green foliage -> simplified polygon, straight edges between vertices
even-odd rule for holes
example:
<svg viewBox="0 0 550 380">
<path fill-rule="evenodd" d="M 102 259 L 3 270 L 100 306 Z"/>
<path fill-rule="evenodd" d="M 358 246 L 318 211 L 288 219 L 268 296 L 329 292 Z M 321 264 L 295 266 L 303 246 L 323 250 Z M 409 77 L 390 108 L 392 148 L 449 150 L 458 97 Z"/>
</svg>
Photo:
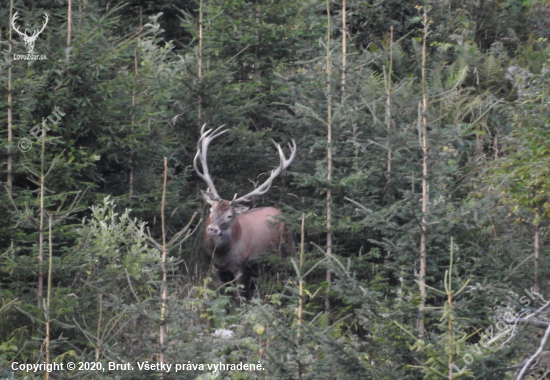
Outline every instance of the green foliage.
<svg viewBox="0 0 550 380">
<path fill-rule="evenodd" d="M 548 120 L 545 110 L 548 99 L 548 73 L 546 69 L 539 75 L 533 75 L 518 66 L 511 66 L 508 73 L 516 88 L 519 96 L 514 105 L 509 108 L 510 118 L 515 128 L 506 141 L 505 156 L 497 162 L 492 172 L 492 179 L 495 186 L 502 194 L 502 201 L 511 206 L 512 212 L 519 213 L 523 207 L 534 213 L 534 224 L 538 224 L 550 215 L 550 202 L 547 196 L 549 189 L 548 174 L 548 163 L 550 159 L 550 153 L 545 143 L 550 137 L 547 130 Z"/>
<path fill-rule="evenodd" d="M 415 366 L 422 370 L 425 379 L 472 378 L 473 374 L 466 364 L 471 364 L 471 351 L 466 343 L 468 336 L 466 330 L 471 322 L 466 318 L 461 318 L 456 314 L 459 308 L 465 309 L 466 302 L 457 299 L 467 286 L 469 281 L 459 284 L 459 290 L 453 289 L 453 239 L 451 239 L 449 270 L 445 271 L 444 291 L 429 287 L 432 292 L 436 292 L 446 298 L 444 307 L 430 307 L 428 312 L 434 316 L 439 316 L 439 323 L 437 327 L 441 333 L 430 336 L 428 342 L 417 338 L 398 323 L 399 327 L 405 330 L 415 341 L 411 349 L 425 354 L 425 359 L 421 366 Z"/>
<path fill-rule="evenodd" d="M 92 206 L 90 220 L 84 219 L 79 230 L 78 253 L 73 259 L 81 262 L 81 269 L 85 274 L 82 280 L 86 282 L 85 288 L 93 289 L 94 293 L 106 287 L 111 289 L 114 285 L 118 290 L 116 297 L 125 302 L 129 302 L 133 296 L 130 292 L 134 291 L 138 294 L 152 294 L 155 289 L 149 281 L 157 276 L 158 269 L 157 265 L 160 259 L 160 251 L 147 247 L 145 235 L 145 223 L 130 219 L 129 209 L 120 215 L 115 211 L 114 201 L 105 198 L 102 206 Z"/>
<path fill-rule="evenodd" d="M 166 363 L 263 363 L 265 372 L 190 370 L 165 375 L 181 379 L 328 378 L 418 379 L 447 377 L 448 365 L 480 340 L 479 333 L 491 325 L 498 307 L 504 307 L 533 284 L 526 264 L 531 254 L 529 224 L 513 222 L 527 220 L 541 226 L 543 241 L 550 203 L 546 197 L 549 160 L 547 103 L 548 93 L 546 9 L 542 3 L 451 1 L 430 3 L 427 69 L 427 115 L 421 114 L 422 27 L 416 2 L 348 2 L 345 83 L 341 3 L 330 3 L 328 16 L 324 1 L 225 0 L 136 2 L 118 5 L 105 1 L 73 3 L 71 45 L 67 47 L 67 4 L 44 2 L 14 2 L 29 29 L 47 11 L 51 22 L 36 43 L 36 51 L 48 55 L 47 61 L 11 61 L 13 147 L 8 147 L 7 129 L 0 131 L 0 175 L 6 179 L 8 156 L 13 161 L 11 192 L 1 183 L 0 203 L 0 378 L 43 378 L 43 374 L 11 373 L 10 362 L 44 362 L 45 321 L 51 321 L 50 361 L 155 362 L 159 354 L 159 325 L 164 322 L 168 332 L 163 350 Z M 227 198 L 250 191 L 277 163 L 277 153 L 268 140 L 297 142 L 298 154 L 289 171 L 278 177 L 269 193 L 254 200 L 252 206 L 274 205 L 284 211 L 286 223 L 298 238 L 301 215 L 305 214 L 305 261 L 302 269 L 285 258 L 259 264 L 256 298 L 236 308 L 233 288 L 214 283 L 201 250 L 202 236 L 196 212 L 201 213 L 201 199 L 194 194 L 205 185 L 193 174 L 192 165 L 200 125 L 227 125 L 232 130 L 210 148 L 209 167 L 220 194 Z M 509 377 L 538 344 L 528 329 L 495 351 L 483 350 L 462 377 L 493 379 Z M 45 180 L 44 215 L 57 217 L 52 233 L 52 296 L 49 311 L 37 307 L 36 292 L 39 269 L 37 258 L 40 229 L 39 176 L 41 165 L 52 170 Z M 418 319 L 418 261 L 423 179 L 429 184 L 427 285 L 434 289 L 426 301 L 433 309 L 425 315 L 428 339 L 408 348 Z M 166 239 L 171 239 L 191 220 L 192 237 L 169 248 L 166 314 L 161 313 L 162 276 L 159 247 L 152 242 L 162 240 L 159 218 L 163 180 L 162 157 L 168 157 Z M 1 29 L 0 97 L 7 103 L 8 23 Z M 327 182 L 326 135 L 328 101 L 332 109 L 333 176 Z M 326 190 L 332 188 L 333 255 L 326 256 Z M 109 373 L 62 373 L 59 378 L 136 378 L 138 371 Z M 428 118 L 428 177 L 422 177 L 421 118 Z M 50 125 L 42 161 L 41 144 L 28 132 L 44 118 Z M 456 299 L 450 279 L 473 283 Z M 330 19 L 330 94 L 327 85 L 327 15 Z M 31 151 L 22 153 L 16 145 L 25 137 L 33 143 Z M 57 106 L 65 115 L 55 124 L 46 120 Z M 450 235 L 456 238 L 455 260 L 448 260 Z M 61 219 L 68 204 L 81 196 L 81 204 Z M 13 54 L 23 52 L 23 42 L 13 35 Z M 158 378 L 158 372 L 139 372 L 140 378 Z M 199 5 L 203 16 L 202 39 L 199 44 Z M 2 107 L 0 117 L 7 121 L 7 107 Z M 326 291 L 332 308 L 324 310 Z M 333 274 L 330 285 L 325 278 L 327 269 Z M 524 67 L 511 76 L 509 67 Z M 303 315 L 297 317 L 301 298 Z"/>
</svg>

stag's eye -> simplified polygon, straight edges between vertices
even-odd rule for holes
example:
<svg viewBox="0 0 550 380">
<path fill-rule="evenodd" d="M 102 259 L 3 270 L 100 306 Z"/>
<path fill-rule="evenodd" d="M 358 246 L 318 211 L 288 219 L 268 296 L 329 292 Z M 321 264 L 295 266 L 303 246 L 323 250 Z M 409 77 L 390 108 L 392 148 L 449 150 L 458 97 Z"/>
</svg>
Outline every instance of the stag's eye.
<svg viewBox="0 0 550 380">
<path fill-rule="evenodd" d="M 232 214 L 228 214 L 226 217 L 228 220 L 232 218 Z"/>
</svg>

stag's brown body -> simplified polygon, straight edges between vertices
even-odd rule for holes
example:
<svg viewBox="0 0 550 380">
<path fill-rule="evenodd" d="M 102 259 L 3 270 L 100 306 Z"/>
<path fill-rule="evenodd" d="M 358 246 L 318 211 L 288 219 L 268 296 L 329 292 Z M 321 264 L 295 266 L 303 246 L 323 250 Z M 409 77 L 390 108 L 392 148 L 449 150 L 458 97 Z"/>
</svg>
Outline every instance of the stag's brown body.
<svg viewBox="0 0 550 380">
<path fill-rule="evenodd" d="M 206 252 L 213 260 L 216 265 L 217 276 L 221 281 L 221 274 L 225 272 L 231 273 L 237 285 L 241 285 L 239 294 L 247 297 L 249 289 L 249 281 L 248 266 L 249 262 L 261 259 L 277 250 L 284 256 L 293 255 L 295 249 L 292 234 L 287 231 L 285 223 L 281 220 L 281 211 L 273 207 L 258 208 L 250 210 L 240 203 L 251 201 L 253 196 L 265 194 L 271 186 L 273 179 L 289 166 L 296 154 L 296 144 L 290 145 L 291 155 L 289 159 L 285 157 L 280 146 L 276 144 L 280 158 L 280 166 L 272 172 L 270 176 L 264 183 L 248 194 L 239 198 L 235 197 L 232 201 L 222 200 L 218 194 L 209 173 L 206 158 L 208 145 L 214 139 L 228 130 L 219 131 L 223 126 L 214 131 L 210 130 L 205 132 L 203 126 L 194 163 L 195 172 L 208 184 L 208 191 L 201 191 L 204 198 L 210 205 L 210 214 L 206 222 L 204 241 L 204 248 Z M 202 170 L 198 169 L 197 160 L 201 162 Z"/>
<path fill-rule="evenodd" d="M 278 209 L 271 207 L 253 209 L 237 215 L 227 225 L 225 230 L 221 230 L 221 234 L 215 235 L 208 233 L 208 227 L 205 233 L 204 245 L 205 251 L 214 261 L 219 276 L 223 273 L 230 272 L 236 280 L 236 285 L 243 285 L 242 294 L 247 295 L 249 284 L 248 266 L 250 262 L 260 260 L 275 252 L 279 252 L 284 256 L 290 256 L 294 254 L 294 242 L 291 234 L 287 232 L 285 223 L 277 219 L 282 215 Z M 209 216 L 206 222 L 207 226 L 212 226 L 212 216 Z"/>
</svg>

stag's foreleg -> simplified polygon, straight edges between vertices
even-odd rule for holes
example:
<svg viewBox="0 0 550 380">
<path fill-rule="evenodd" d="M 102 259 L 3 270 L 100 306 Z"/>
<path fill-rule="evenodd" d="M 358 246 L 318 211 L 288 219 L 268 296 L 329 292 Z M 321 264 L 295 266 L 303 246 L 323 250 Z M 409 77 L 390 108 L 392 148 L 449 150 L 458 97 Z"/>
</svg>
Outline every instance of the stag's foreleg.
<svg viewBox="0 0 550 380">
<path fill-rule="evenodd" d="M 251 279 L 250 274 L 246 266 L 242 266 L 234 273 L 235 279 L 235 285 L 237 290 L 238 300 L 238 304 L 240 307 L 242 303 L 242 299 L 250 299 L 250 293 Z"/>
</svg>

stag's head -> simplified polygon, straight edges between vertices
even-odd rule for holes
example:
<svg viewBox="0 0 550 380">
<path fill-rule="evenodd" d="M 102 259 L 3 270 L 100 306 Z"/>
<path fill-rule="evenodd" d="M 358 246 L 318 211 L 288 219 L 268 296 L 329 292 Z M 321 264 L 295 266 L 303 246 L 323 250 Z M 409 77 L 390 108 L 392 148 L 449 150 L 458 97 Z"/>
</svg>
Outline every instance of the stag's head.
<svg viewBox="0 0 550 380">
<path fill-rule="evenodd" d="M 230 201 L 219 199 L 219 197 L 215 195 L 208 189 L 207 191 L 201 190 L 203 196 L 207 203 L 211 206 L 209 218 L 210 223 L 206 228 L 206 233 L 214 237 L 218 237 L 222 235 L 224 230 L 228 232 L 238 214 L 245 213 L 250 208 Z"/>
<path fill-rule="evenodd" d="M 274 179 L 291 164 L 295 157 L 296 153 L 296 144 L 294 140 L 289 145 L 291 153 L 290 158 L 286 158 L 280 145 L 274 142 L 279 154 L 280 160 L 280 164 L 276 169 L 272 171 L 270 177 L 263 183 L 247 194 L 238 198 L 236 193 L 232 201 L 223 200 L 217 192 L 214 184 L 209 172 L 207 162 L 207 152 L 209 144 L 212 140 L 228 131 L 227 129 L 221 130 L 224 126 L 223 125 L 214 130 L 204 131 L 205 125 L 201 129 L 201 136 L 197 145 L 197 153 L 194 159 L 194 168 L 196 172 L 206 183 L 208 187 L 207 191 L 201 191 L 204 198 L 210 206 L 210 223 L 206 229 L 206 233 L 214 237 L 221 237 L 226 231 L 229 232 L 233 225 L 233 222 L 238 215 L 244 213 L 248 210 L 248 206 L 243 206 L 241 203 L 250 202 L 254 196 L 265 194 L 270 188 Z M 201 163 L 202 170 L 199 170 L 198 161 Z"/>
<path fill-rule="evenodd" d="M 32 54 L 34 49 L 34 44 L 36 40 L 45 28 L 48 22 L 49 18 L 47 14 L 44 15 L 45 20 L 42 27 L 39 31 L 37 30 L 33 30 L 30 36 L 26 33 L 28 29 L 25 29 L 25 32 L 21 32 L 18 28 L 15 22 L 18 17 L 18 12 L 16 11 L 12 19 L 12 25 L 13 29 L 17 32 L 25 44 L 26 49 L 28 54 Z"/>
</svg>

